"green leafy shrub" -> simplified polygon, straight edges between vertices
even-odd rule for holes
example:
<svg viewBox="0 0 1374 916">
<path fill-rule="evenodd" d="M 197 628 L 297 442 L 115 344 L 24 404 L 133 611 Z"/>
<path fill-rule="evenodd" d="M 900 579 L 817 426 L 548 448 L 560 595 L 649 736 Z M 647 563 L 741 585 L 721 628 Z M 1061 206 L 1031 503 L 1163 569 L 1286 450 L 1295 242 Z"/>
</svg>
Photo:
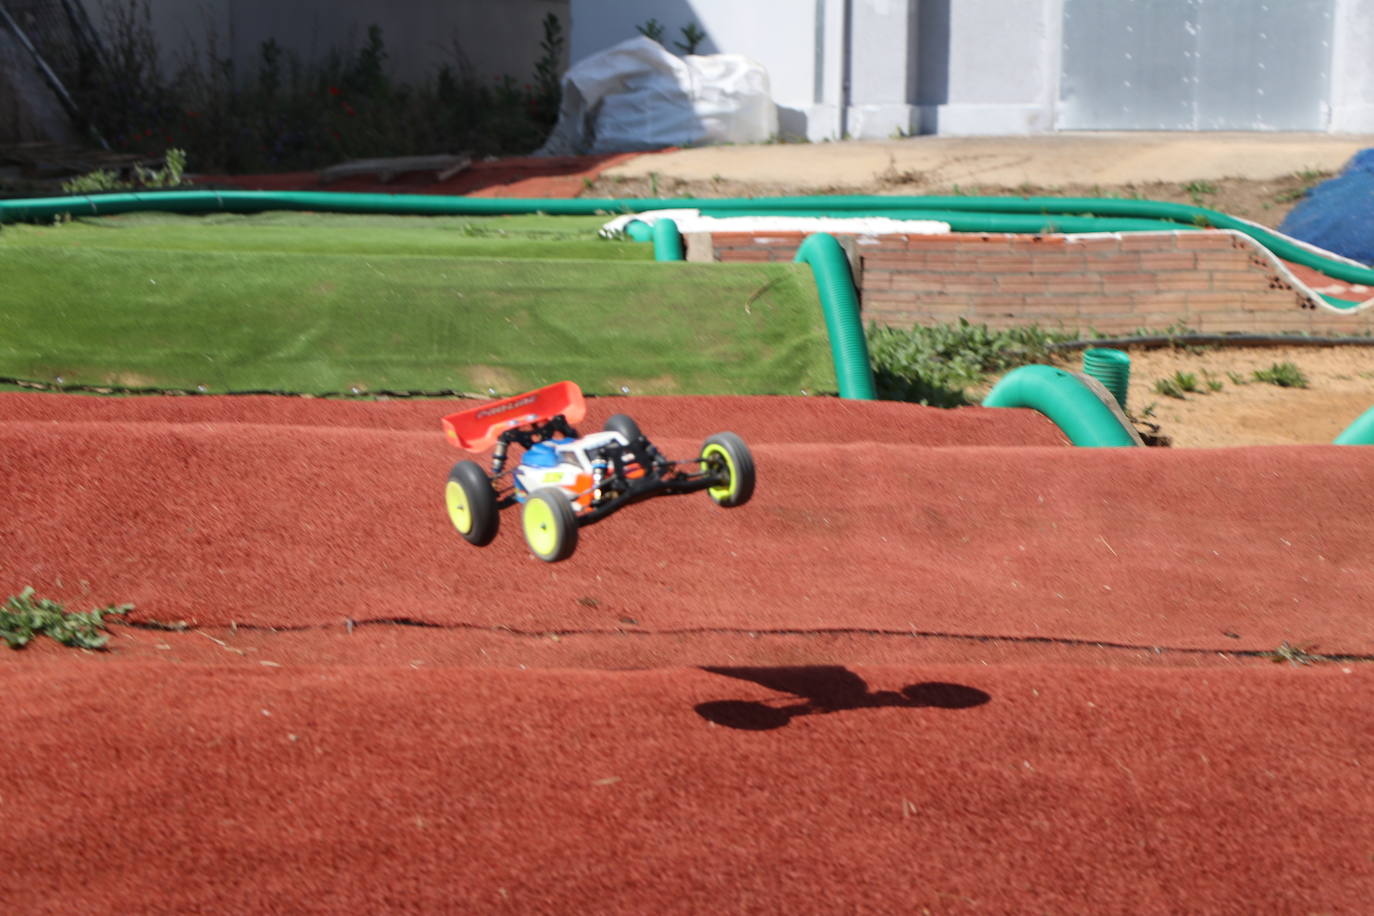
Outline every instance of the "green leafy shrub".
<svg viewBox="0 0 1374 916">
<path fill-rule="evenodd" d="M 111 170 L 97 170 L 67 181 L 60 186 L 67 194 L 84 194 L 144 188 L 174 188 L 183 185 L 187 157 L 185 151 L 175 148 L 166 150 L 164 167 L 160 169 L 147 169 L 137 165 L 133 167 L 133 180 L 125 180 Z"/>
<path fill-rule="evenodd" d="M 35 636 L 46 635 L 63 645 L 91 649 L 103 649 L 109 637 L 101 632 L 104 628 L 104 616 L 125 614 L 132 610 L 132 605 L 109 606 L 82 613 L 67 613 L 62 605 L 45 598 L 34 598 L 34 588 L 28 587 L 17 596 L 10 596 L 0 608 L 0 637 L 13 649 L 24 648 Z"/>
<path fill-rule="evenodd" d="M 95 127 L 117 151 L 155 155 L 170 147 L 184 149 L 200 171 L 240 172 L 312 169 L 354 158 L 468 152 L 476 156 L 527 153 L 539 146 L 557 121 L 566 38 L 559 18 L 550 12 L 543 21 L 542 53 L 528 84 L 509 76 L 483 80 L 472 73 L 459 54 L 425 78 L 410 83 L 397 81 L 389 75 L 389 55 L 381 28 L 372 25 L 361 47 L 331 50 L 309 65 L 271 39 L 260 44 L 256 66 L 236 67 L 219 36 L 211 32 L 183 53 L 180 66 L 169 77 L 156 63 L 170 58 L 160 50 L 152 27 L 149 0 L 114 0 L 106 8 L 107 51 L 72 93 Z"/>
<path fill-rule="evenodd" d="M 1309 380 L 1301 370 L 1293 362 L 1273 363 L 1269 368 L 1254 371 L 1253 376 L 1258 381 L 1282 387 L 1299 388 L 1308 388 Z"/>
<path fill-rule="evenodd" d="M 1068 334 L 1050 331 L 1033 326 L 994 330 L 985 325 L 973 325 L 962 318 L 958 324 L 923 326 L 901 329 L 871 325 L 866 335 L 874 372 L 876 393 L 882 399 L 907 401 L 942 407 L 954 407 L 972 403 L 964 389 L 984 382 L 989 375 L 1006 371 L 1021 365 L 1047 361 L 1051 353 L 1050 344 L 1071 338 Z"/>
</svg>

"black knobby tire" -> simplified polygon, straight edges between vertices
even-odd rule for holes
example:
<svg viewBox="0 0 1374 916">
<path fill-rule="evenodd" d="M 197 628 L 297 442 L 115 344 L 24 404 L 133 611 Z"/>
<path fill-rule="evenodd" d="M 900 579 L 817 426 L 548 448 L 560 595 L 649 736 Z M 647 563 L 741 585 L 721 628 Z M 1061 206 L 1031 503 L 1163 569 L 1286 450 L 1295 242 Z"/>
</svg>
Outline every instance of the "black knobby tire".
<svg viewBox="0 0 1374 916">
<path fill-rule="evenodd" d="M 721 432 L 707 438 L 703 444 L 699 458 L 703 472 L 722 476 L 722 482 L 707 489 L 708 493 L 715 502 L 724 507 L 733 507 L 742 505 L 750 499 L 755 489 L 755 467 L 752 454 L 743 440 L 733 432 Z"/>
<path fill-rule="evenodd" d="M 523 508 L 522 521 L 528 546 L 534 555 L 545 562 L 558 562 L 571 556 L 577 546 L 578 536 L 578 522 L 567 495 L 559 488 L 548 487 L 538 489 L 530 494 Z"/>
<path fill-rule="evenodd" d="M 463 460 L 454 465 L 450 472 L 446 486 L 446 505 L 451 523 L 468 542 L 483 547 L 494 539 L 499 529 L 499 512 L 495 490 L 489 477 L 475 461 Z"/>
<path fill-rule="evenodd" d="M 602 428 L 606 431 L 611 431 L 619 433 L 626 438 L 628 444 L 632 445 L 643 436 L 638 424 L 630 416 L 623 414 L 616 414 L 609 417 Z"/>
</svg>

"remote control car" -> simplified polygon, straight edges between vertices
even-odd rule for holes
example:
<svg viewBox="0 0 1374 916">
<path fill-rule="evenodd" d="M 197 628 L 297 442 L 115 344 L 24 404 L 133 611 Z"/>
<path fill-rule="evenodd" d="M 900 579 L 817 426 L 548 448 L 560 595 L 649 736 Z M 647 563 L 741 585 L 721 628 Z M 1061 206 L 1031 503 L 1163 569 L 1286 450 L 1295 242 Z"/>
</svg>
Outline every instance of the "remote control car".
<svg viewBox="0 0 1374 916">
<path fill-rule="evenodd" d="M 525 537 L 533 554 L 548 563 L 569 558 L 576 546 L 580 527 L 597 521 L 639 499 L 663 493 L 684 493 L 705 489 L 716 503 L 727 508 L 742 505 L 750 499 L 755 485 L 754 459 L 744 441 L 732 432 L 721 432 L 706 438 L 696 458 L 678 462 L 664 457 L 628 415 L 616 414 L 607 420 L 603 431 L 581 436 L 574 426 L 585 417 L 585 400 L 576 383 L 566 381 L 446 416 L 441 423 L 451 443 L 475 454 L 494 447 L 490 475 L 474 460 L 458 461 L 449 474 L 444 497 L 451 522 L 465 539 L 478 547 L 490 543 L 499 530 L 500 510 L 520 503 Z M 510 445 L 525 449 L 516 468 L 506 471 Z"/>
</svg>

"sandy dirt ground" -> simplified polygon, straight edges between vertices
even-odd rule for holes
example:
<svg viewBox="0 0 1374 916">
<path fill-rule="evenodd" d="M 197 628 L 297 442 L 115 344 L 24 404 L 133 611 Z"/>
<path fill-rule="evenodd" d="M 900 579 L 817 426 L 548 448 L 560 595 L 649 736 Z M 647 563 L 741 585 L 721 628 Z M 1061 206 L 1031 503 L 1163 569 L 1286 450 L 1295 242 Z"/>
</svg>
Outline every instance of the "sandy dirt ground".
<svg viewBox="0 0 1374 916">
<path fill-rule="evenodd" d="M 1147 349 L 1131 348 L 1132 372 L 1128 398 L 1130 413 L 1172 439 L 1173 447 L 1210 447 L 1330 443 L 1364 412 L 1374 407 L 1374 346 L 1278 347 L 1254 348 L 1210 347 Z M 1255 379 L 1254 373 L 1285 363 L 1295 365 L 1308 382 L 1308 387 L 1283 387 Z M 1176 379 L 1179 373 L 1195 377 L 1198 390 L 1185 392 L 1182 398 L 1159 392 L 1160 380 Z"/>
<path fill-rule="evenodd" d="M 1328 444 L 1374 404 L 1374 346 L 1285 346 L 1241 347 L 1209 345 L 1161 347 L 1127 346 L 1132 365 L 1126 407 L 1141 433 L 1166 437 L 1173 448 L 1210 448 L 1259 445 Z M 1307 387 L 1285 387 L 1255 378 L 1255 372 L 1290 363 L 1299 371 Z M 1054 358 L 1051 363 L 1070 371 L 1083 372 L 1082 351 L 1071 351 Z M 980 400 L 996 382 L 995 378 L 968 390 L 971 397 Z M 1191 375 L 1196 390 L 1182 390 L 1167 383 L 1185 381 Z"/>
<path fill-rule="evenodd" d="M 659 196 L 715 197 L 838 193 L 1130 197 L 1193 203 L 1275 227 L 1306 188 L 1338 172 L 1354 153 L 1374 144 L 1374 137 L 1303 134 L 1066 133 L 1045 136 L 971 138 L 926 136 L 886 141 L 695 148 L 645 155 L 606 169 L 580 195 L 584 197 Z"/>
</svg>

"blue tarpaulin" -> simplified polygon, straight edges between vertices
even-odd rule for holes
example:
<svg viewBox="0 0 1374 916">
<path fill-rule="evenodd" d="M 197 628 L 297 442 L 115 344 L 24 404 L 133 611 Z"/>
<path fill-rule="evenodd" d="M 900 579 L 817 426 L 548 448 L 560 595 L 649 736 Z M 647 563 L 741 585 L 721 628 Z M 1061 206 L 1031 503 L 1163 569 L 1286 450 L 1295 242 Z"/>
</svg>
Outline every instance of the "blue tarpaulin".
<svg viewBox="0 0 1374 916">
<path fill-rule="evenodd" d="M 1366 264 L 1374 263 L 1374 148 L 1362 150 L 1352 157 L 1340 175 L 1313 187 L 1308 194 L 1288 215 L 1279 227 L 1279 232 Z"/>
</svg>

